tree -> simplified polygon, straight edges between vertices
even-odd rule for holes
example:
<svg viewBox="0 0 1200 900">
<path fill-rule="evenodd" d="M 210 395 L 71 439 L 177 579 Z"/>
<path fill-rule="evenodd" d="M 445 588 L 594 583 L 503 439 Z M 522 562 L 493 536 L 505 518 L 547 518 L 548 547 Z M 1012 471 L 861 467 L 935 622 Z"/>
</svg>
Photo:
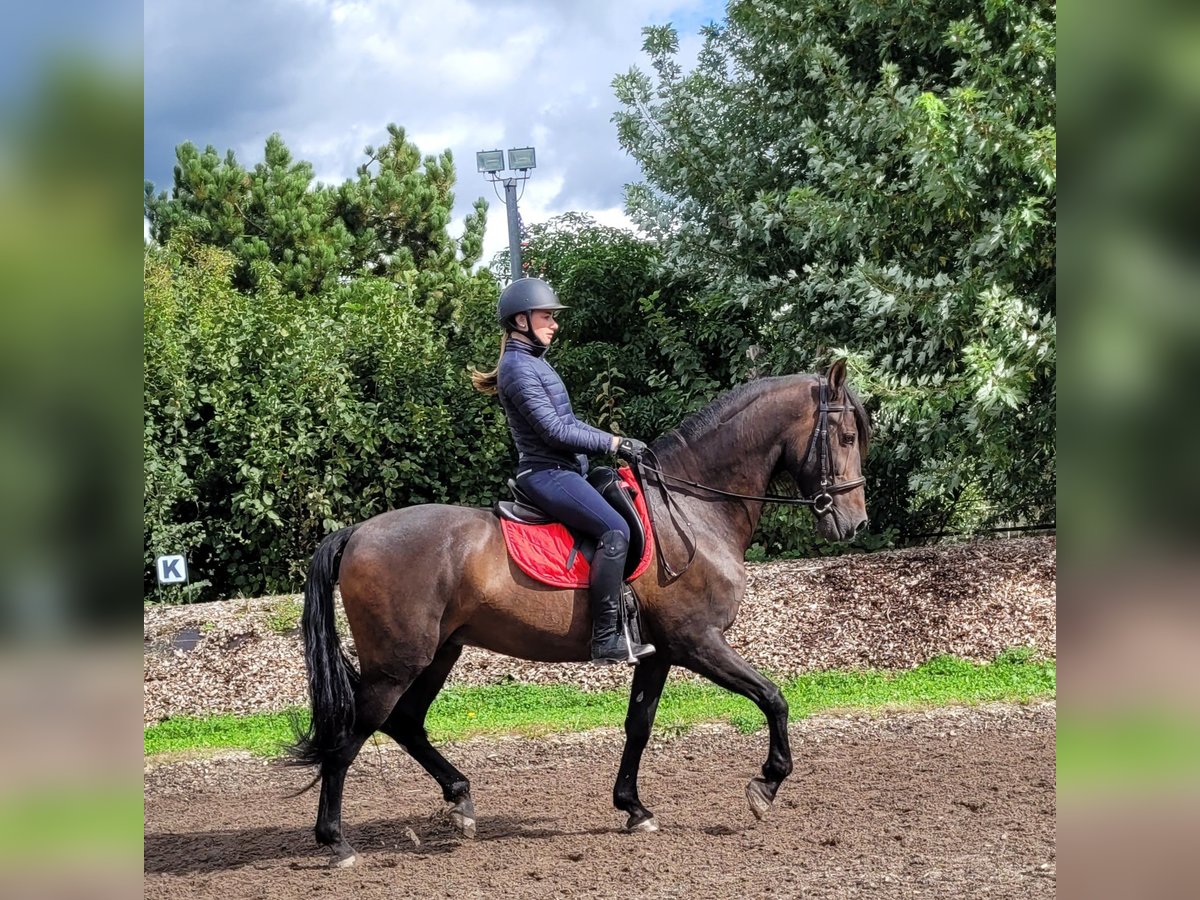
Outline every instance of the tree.
<svg viewBox="0 0 1200 900">
<path fill-rule="evenodd" d="M 239 291 L 233 284 L 236 256 L 179 232 L 164 248 L 149 244 L 145 251 L 144 358 L 144 544 L 147 592 L 154 591 L 151 565 L 156 552 L 186 551 L 200 598 L 295 591 L 319 540 L 329 531 L 390 509 L 428 501 L 490 505 L 507 469 L 505 431 L 493 402 L 471 389 L 465 366 L 475 332 L 468 322 L 448 330 L 432 311 L 385 277 L 361 276 L 322 293 L 298 299 L 283 289 L 268 263 L 255 262 L 255 289 Z M 493 279 L 482 272 L 462 300 L 470 318 L 494 307 L 496 293 Z"/>
<path fill-rule="evenodd" d="M 180 146 L 172 196 L 145 191 L 153 238 L 145 247 L 144 338 L 144 525 L 147 593 L 155 590 L 150 564 L 156 552 L 187 550 L 198 597 L 296 590 L 317 541 L 331 529 L 395 508 L 425 501 L 489 505 L 507 467 L 505 433 L 499 409 L 471 388 L 467 373 L 490 338 L 497 283 L 488 273 L 470 271 L 481 255 L 487 204 L 479 200 L 460 240 L 448 235 L 454 175 L 450 154 L 423 159 L 395 126 L 385 147 L 370 149 L 355 178 L 336 188 L 312 183 L 312 165 L 293 159 L 277 135 L 268 140 L 265 161 L 248 172 L 232 156 Z"/>
<path fill-rule="evenodd" d="M 627 207 L 637 223 L 660 240 L 667 265 L 711 286 L 711 295 L 731 307 L 751 309 L 762 324 L 763 365 L 772 371 L 814 370 L 835 354 L 847 354 L 876 415 L 880 436 L 870 470 L 874 525 L 913 533 L 951 521 L 964 526 L 1053 516 L 1055 488 L 1055 7 L 1035 0 L 858 3 L 847 0 L 792 3 L 734 0 L 724 24 L 707 27 L 696 67 L 685 75 L 677 60 L 678 37 L 669 26 L 644 30 L 654 76 L 635 69 L 613 80 L 623 110 L 615 115 L 621 145 L 639 161 L 646 182 L 627 188 Z"/>
<path fill-rule="evenodd" d="M 479 197 L 458 242 L 450 238 L 455 174 L 451 152 L 423 158 L 398 125 L 388 125 L 388 141 L 380 147 L 365 147 L 366 162 L 359 166 L 355 177 L 336 187 L 314 182 L 311 163 L 294 160 L 278 133 L 267 138 L 264 160 L 249 171 L 240 166 L 231 150 L 222 157 L 211 145 L 202 152 L 189 142 L 177 147 L 173 190 L 155 195 L 152 183 L 145 184 L 144 210 L 155 242 L 165 245 L 176 230 L 185 229 L 199 241 L 231 250 L 236 257 L 235 286 L 252 286 L 255 261 L 270 262 L 283 288 L 298 297 L 332 288 L 340 279 L 365 274 L 410 281 L 416 277 L 458 280 L 473 268 L 481 257 L 487 204 Z"/>
</svg>

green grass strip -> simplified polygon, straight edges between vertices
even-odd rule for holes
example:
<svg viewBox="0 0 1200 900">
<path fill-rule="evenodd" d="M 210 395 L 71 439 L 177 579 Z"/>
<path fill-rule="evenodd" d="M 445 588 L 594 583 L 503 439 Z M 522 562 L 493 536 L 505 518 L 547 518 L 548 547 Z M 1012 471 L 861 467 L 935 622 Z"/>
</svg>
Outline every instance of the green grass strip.
<svg viewBox="0 0 1200 900">
<path fill-rule="evenodd" d="M 1053 695 L 1057 686 L 1054 661 L 1032 661 L 1028 651 L 1014 649 L 988 664 L 976 664 L 946 656 L 909 671 L 821 672 L 780 681 L 794 720 L 823 710 L 932 706 L 996 701 L 1023 702 Z M 568 685 L 530 685 L 514 683 L 482 687 L 458 687 L 443 691 L 430 710 L 426 725 L 433 741 L 458 740 L 478 735 L 499 734 L 540 735 L 623 725 L 628 699 L 626 691 L 586 692 Z M 292 738 L 291 717 L 307 712 L 294 711 L 263 715 L 171 719 L 144 729 L 144 753 L 240 748 L 260 755 L 274 755 Z M 661 733 L 677 733 L 701 722 L 724 721 L 747 733 L 765 726 L 764 717 L 750 701 L 706 683 L 670 682 L 663 694 L 654 728 Z"/>
</svg>

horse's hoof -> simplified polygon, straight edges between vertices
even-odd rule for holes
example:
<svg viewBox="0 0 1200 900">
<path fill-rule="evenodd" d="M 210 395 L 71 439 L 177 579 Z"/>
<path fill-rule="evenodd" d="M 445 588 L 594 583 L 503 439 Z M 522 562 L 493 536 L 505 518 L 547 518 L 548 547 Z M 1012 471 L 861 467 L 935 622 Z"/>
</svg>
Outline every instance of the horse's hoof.
<svg viewBox="0 0 1200 900">
<path fill-rule="evenodd" d="M 476 822 L 474 818 L 469 817 L 458 814 L 451 814 L 451 820 L 452 824 L 455 829 L 463 838 L 470 839 L 474 839 L 476 835 Z"/>
<path fill-rule="evenodd" d="M 638 833 L 636 832 L 650 833 L 659 831 L 659 826 L 655 818 L 651 815 L 641 818 L 635 815 L 631 815 L 626 823 L 625 830 L 628 833 Z"/>
<path fill-rule="evenodd" d="M 749 781 L 746 787 L 746 795 L 751 811 L 757 820 L 762 820 L 771 809 L 773 805 L 773 797 L 768 791 L 767 782 L 763 779 L 756 776 Z"/>
<path fill-rule="evenodd" d="M 357 858 L 356 851 L 344 840 L 331 847 L 334 859 L 331 862 L 331 867 L 336 868 L 349 868 L 355 865 Z"/>
<path fill-rule="evenodd" d="M 472 839 L 476 836 L 476 823 L 473 802 L 470 797 L 466 797 L 451 806 L 449 812 L 452 826 L 463 838 Z"/>
</svg>

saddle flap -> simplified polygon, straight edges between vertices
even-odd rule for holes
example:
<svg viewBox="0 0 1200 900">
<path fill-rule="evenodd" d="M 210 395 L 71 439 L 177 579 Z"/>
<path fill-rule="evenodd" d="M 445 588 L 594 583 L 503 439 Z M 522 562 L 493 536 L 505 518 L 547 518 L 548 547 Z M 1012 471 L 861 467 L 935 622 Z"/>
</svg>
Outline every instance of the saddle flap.
<svg viewBox="0 0 1200 900">
<path fill-rule="evenodd" d="M 633 490 L 615 470 L 609 467 L 599 467 L 589 472 L 587 479 L 628 524 L 630 529 L 630 535 L 625 574 L 626 578 L 630 577 L 642 557 L 645 546 L 645 528 L 633 499 Z"/>
</svg>

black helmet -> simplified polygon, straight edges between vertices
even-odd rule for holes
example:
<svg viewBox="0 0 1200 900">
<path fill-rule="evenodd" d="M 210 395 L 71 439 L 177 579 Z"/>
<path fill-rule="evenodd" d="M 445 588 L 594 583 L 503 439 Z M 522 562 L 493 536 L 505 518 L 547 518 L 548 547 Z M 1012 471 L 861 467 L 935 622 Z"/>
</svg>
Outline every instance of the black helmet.
<svg viewBox="0 0 1200 900">
<path fill-rule="evenodd" d="M 554 310 L 570 308 L 560 303 L 555 291 L 543 280 L 531 277 L 524 277 L 511 282 L 502 292 L 499 299 L 497 317 L 500 324 L 505 325 L 517 314 L 534 310 Z"/>
</svg>

